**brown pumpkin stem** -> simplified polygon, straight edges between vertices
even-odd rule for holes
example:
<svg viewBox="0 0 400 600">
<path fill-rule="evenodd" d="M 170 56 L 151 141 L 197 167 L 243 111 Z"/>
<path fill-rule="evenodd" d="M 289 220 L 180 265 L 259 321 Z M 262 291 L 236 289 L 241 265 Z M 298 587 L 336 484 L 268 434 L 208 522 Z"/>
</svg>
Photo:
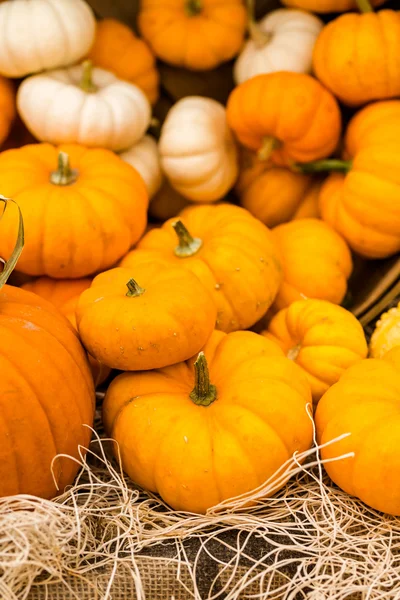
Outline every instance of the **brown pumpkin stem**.
<svg viewBox="0 0 400 600">
<path fill-rule="evenodd" d="M 194 388 L 190 394 L 190 399 L 197 405 L 206 407 L 208 406 L 217 399 L 217 391 L 216 386 L 210 383 L 208 367 L 207 361 L 204 352 L 200 352 L 194 364 L 195 374 L 195 384 Z"/>
<path fill-rule="evenodd" d="M 201 247 L 203 243 L 200 238 L 193 238 L 185 226 L 182 221 L 178 220 L 172 224 L 172 228 L 173 227 L 178 237 L 179 244 L 174 251 L 175 255 L 181 258 L 191 257 L 197 253 Z"/>
<path fill-rule="evenodd" d="M 50 182 L 55 185 L 63 186 L 72 184 L 77 180 L 78 176 L 78 171 L 70 167 L 69 157 L 67 153 L 60 151 L 58 157 L 58 169 L 52 172 L 50 176 Z"/>
<path fill-rule="evenodd" d="M 336 159 L 324 159 L 326 160 L 315 161 L 307 163 L 296 163 L 292 166 L 292 170 L 302 173 L 310 173 L 329 172 L 336 171 L 346 173 L 351 169 L 352 165 L 352 161 L 347 161 Z"/>
<path fill-rule="evenodd" d="M 254 43 L 257 48 L 262 48 L 270 42 L 272 38 L 272 34 L 262 30 L 256 21 L 255 16 L 255 0 L 247 0 L 248 28 L 249 34 L 251 39 Z"/>
<path fill-rule="evenodd" d="M 9 203 L 15 204 L 18 210 L 18 230 L 16 243 L 10 257 L 7 261 L 1 260 L 4 266 L 2 271 L 0 274 L 0 289 L 6 284 L 8 279 L 15 267 L 22 252 L 24 245 L 24 226 L 22 214 L 19 205 L 13 200 L 0 195 L 0 200 L 4 205 L 0 218 L 3 216 L 8 207 Z"/>
<path fill-rule="evenodd" d="M 91 60 L 85 60 L 82 64 L 82 70 L 83 68 L 82 77 L 80 83 L 80 87 L 84 92 L 89 93 L 93 93 L 97 91 L 97 87 L 94 83 L 92 78 L 93 70 L 93 64 Z"/>
<path fill-rule="evenodd" d="M 139 285 L 132 277 L 126 284 L 128 289 L 126 296 L 131 297 L 137 297 L 142 295 L 145 291 L 145 289 L 140 286 Z"/>
<path fill-rule="evenodd" d="M 203 8 L 202 4 L 202 0 L 186 0 L 185 7 L 185 13 L 190 17 L 196 16 L 200 14 Z"/>
<path fill-rule="evenodd" d="M 267 136 L 263 138 L 262 145 L 257 154 L 259 160 L 264 161 L 268 161 L 271 156 L 273 152 L 281 146 L 281 142 L 277 139 L 271 136 Z"/>
<path fill-rule="evenodd" d="M 356 0 L 359 10 L 363 13 L 374 12 L 374 11 L 369 0 Z"/>
</svg>

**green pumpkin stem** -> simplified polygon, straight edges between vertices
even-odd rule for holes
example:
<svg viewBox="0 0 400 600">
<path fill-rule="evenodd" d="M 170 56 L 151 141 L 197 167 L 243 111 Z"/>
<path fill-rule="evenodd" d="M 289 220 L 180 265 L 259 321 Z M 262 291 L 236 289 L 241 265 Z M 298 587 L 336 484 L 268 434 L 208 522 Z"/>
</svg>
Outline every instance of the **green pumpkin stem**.
<svg viewBox="0 0 400 600">
<path fill-rule="evenodd" d="M 80 87 L 84 92 L 89 93 L 95 93 L 98 88 L 94 83 L 92 78 L 93 70 L 93 64 L 91 60 L 85 60 L 82 64 L 82 70 L 83 68 L 82 77 L 80 83 Z"/>
<path fill-rule="evenodd" d="M 3 264 L 3 269 L 0 275 L 0 289 L 6 284 L 8 279 L 15 267 L 22 252 L 24 245 L 24 226 L 22 214 L 19 205 L 13 200 L 0 195 L 0 200 L 4 205 L 0 218 L 3 216 L 9 205 L 10 202 L 16 205 L 18 212 L 18 230 L 16 243 L 10 257 L 7 261 L 1 260 Z"/>
<path fill-rule="evenodd" d="M 272 34 L 261 30 L 261 29 L 255 18 L 255 0 L 247 0 L 246 3 L 247 7 L 248 21 L 248 31 L 251 39 L 254 43 L 257 48 L 262 48 L 271 41 Z"/>
<path fill-rule="evenodd" d="M 277 139 L 271 136 L 265 136 L 262 141 L 262 145 L 257 154 L 259 160 L 265 161 L 269 160 L 273 152 L 281 146 L 281 142 Z"/>
<path fill-rule="evenodd" d="M 185 226 L 182 221 L 178 220 L 172 224 L 172 228 L 173 227 L 177 235 L 179 241 L 179 245 L 175 248 L 174 252 L 177 257 L 183 258 L 190 257 L 194 255 L 198 252 L 202 245 L 202 240 L 198 238 L 193 238 Z"/>
<path fill-rule="evenodd" d="M 330 172 L 334 171 L 346 173 L 351 169 L 352 165 L 352 161 L 348 161 L 336 159 L 327 159 L 323 160 L 306 163 L 296 163 L 292 166 L 292 170 L 302 173 L 311 173 Z"/>
<path fill-rule="evenodd" d="M 55 185 L 63 186 L 72 184 L 77 180 L 78 176 L 78 170 L 71 169 L 68 154 L 64 152 L 60 151 L 58 157 L 58 169 L 50 174 L 50 182 Z"/>
<path fill-rule="evenodd" d="M 194 388 L 190 394 L 190 399 L 197 405 L 206 407 L 208 406 L 217 399 L 217 391 L 216 386 L 210 383 L 208 367 L 207 361 L 204 352 L 200 352 L 194 364 L 195 374 L 195 384 Z"/>
<path fill-rule="evenodd" d="M 373 8 L 370 2 L 370 0 L 356 0 L 358 7 L 361 13 L 365 13 L 374 12 Z"/>
<path fill-rule="evenodd" d="M 142 295 L 145 291 L 145 289 L 140 286 L 139 285 L 132 277 L 127 283 L 126 285 L 128 289 L 126 296 L 131 297 L 137 297 Z"/>
<path fill-rule="evenodd" d="M 199 15 L 202 12 L 203 8 L 202 4 L 202 0 L 186 0 L 185 7 L 185 12 L 187 16 L 191 17 Z"/>
</svg>

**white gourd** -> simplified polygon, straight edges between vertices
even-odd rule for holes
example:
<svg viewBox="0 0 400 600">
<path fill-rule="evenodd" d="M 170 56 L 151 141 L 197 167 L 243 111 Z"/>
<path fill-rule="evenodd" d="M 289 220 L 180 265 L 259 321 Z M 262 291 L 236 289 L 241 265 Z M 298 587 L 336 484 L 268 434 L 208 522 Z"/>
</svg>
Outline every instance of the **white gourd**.
<svg viewBox="0 0 400 600">
<path fill-rule="evenodd" d="M 135 168 L 139 173 L 145 182 L 150 199 L 157 193 L 161 186 L 163 179 L 163 174 L 161 168 L 159 152 L 157 143 L 153 137 L 145 135 L 142 139 L 129 149 L 120 154 L 120 158 Z"/>
</svg>

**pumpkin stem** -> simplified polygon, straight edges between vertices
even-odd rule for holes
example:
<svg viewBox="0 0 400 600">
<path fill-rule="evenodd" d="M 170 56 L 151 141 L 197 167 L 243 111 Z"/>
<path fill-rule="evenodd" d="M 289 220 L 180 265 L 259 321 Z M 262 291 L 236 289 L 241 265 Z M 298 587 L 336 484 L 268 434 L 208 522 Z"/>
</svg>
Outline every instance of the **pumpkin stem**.
<svg viewBox="0 0 400 600">
<path fill-rule="evenodd" d="M 202 0 L 186 0 L 185 7 L 185 13 L 190 17 L 196 16 L 201 13 L 203 7 L 202 6 Z"/>
<path fill-rule="evenodd" d="M 352 165 L 352 161 L 346 161 L 338 159 L 326 159 L 324 160 L 315 161 L 307 163 L 296 163 L 292 166 L 292 170 L 302 173 L 314 173 L 336 171 L 347 173 L 351 169 Z"/>
<path fill-rule="evenodd" d="M 194 364 L 195 374 L 195 384 L 194 388 L 190 394 L 190 399 L 197 405 L 206 407 L 208 406 L 217 399 L 217 391 L 216 386 L 211 384 L 210 381 L 207 361 L 204 352 L 200 352 Z"/>
<path fill-rule="evenodd" d="M 267 136 L 263 138 L 261 149 L 258 150 L 257 155 L 260 161 L 268 161 L 271 156 L 273 152 L 281 146 L 281 142 L 277 139 L 271 136 Z"/>
<path fill-rule="evenodd" d="M 4 268 L 0 274 L 0 289 L 4 286 L 15 267 L 22 252 L 24 245 L 24 226 L 22 214 L 19 205 L 13 200 L 0 195 L 0 200 L 4 205 L 0 218 L 2 217 L 7 209 L 10 202 L 14 203 L 18 210 L 18 228 L 17 239 L 14 248 L 7 262 L 1 259 Z"/>
<path fill-rule="evenodd" d="M 262 30 L 261 29 L 255 18 L 255 0 L 247 0 L 248 28 L 249 34 L 251 39 L 254 43 L 257 48 L 262 48 L 270 42 L 272 38 L 272 33 L 269 33 Z"/>
<path fill-rule="evenodd" d="M 50 176 L 50 182 L 55 185 L 63 186 L 72 184 L 77 180 L 78 176 L 78 171 L 70 167 L 69 157 L 67 153 L 60 151 L 58 157 L 58 169 L 52 172 Z"/>
<path fill-rule="evenodd" d="M 125 296 L 132 297 L 137 297 L 141 295 L 145 292 L 145 289 L 139 286 L 139 284 L 132 278 L 126 283 L 128 290 Z"/>
<path fill-rule="evenodd" d="M 172 224 L 172 228 L 173 227 L 178 237 L 179 245 L 175 248 L 174 252 L 177 257 L 183 258 L 190 257 L 196 254 L 201 247 L 203 243 L 201 239 L 197 238 L 193 238 L 185 226 L 182 221 L 178 220 Z"/>
<path fill-rule="evenodd" d="M 374 12 L 370 2 L 369 0 L 356 0 L 359 10 L 363 13 Z"/>
<path fill-rule="evenodd" d="M 83 68 L 82 76 L 80 84 L 80 88 L 87 93 L 93 93 L 97 91 L 97 87 L 92 80 L 93 64 L 91 60 L 85 60 L 82 64 L 82 70 Z"/>
</svg>

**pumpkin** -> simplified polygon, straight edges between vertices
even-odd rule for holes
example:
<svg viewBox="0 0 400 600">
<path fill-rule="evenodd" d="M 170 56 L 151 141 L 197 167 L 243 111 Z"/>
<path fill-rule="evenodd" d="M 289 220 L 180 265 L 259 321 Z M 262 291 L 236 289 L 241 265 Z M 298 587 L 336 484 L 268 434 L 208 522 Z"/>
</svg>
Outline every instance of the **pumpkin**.
<svg viewBox="0 0 400 600">
<path fill-rule="evenodd" d="M 149 198 L 154 196 L 161 186 L 163 179 L 157 143 L 153 137 L 145 135 L 142 139 L 129 149 L 120 154 L 120 158 L 136 169 L 145 182 Z"/>
<path fill-rule="evenodd" d="M 213 99 L 193 96 L 180 99 L 169 112 L 162 127 L 159 148 L 162 168 L 172 186 L 183 196 L 193 201 L 202 202 L 209 202 L 221 199 L 233 185 L 238 174 L 237 153 L 236 145 L 227 125 L 225 108 L 218 102 Z"/>
<path fill-rule="evenodd" d="M 81 293 L 90 287 L 91 282 L 90 278 L 71 280 L 57 280 L 46 277 L 41 277 L 37 279 L 26 283 L 21 286 L 24 289 L 30 291 L 47 300 L 57 307 L 62 314 L 67 317 L 70 323 L 77 329 L 75 310 Z M 110 373 L 110 369 L 106 367 L 89 355 L 88 357 L 94 381 L 96 387 L 105 381 Z"/>
<path fill-rule="evenodd" d="M 81 65 L 50 71 L 27 78 L 20 85 L 17 96 L 17 104 L 20 115 L 28 128 L 37 139 L 55 144 L 70 143 L 77 143 L 90 147 L 100 147 L 118 151 L 127 149 L 142 138 L 150 122 L 151 112 L 150 104 L 143 92 L 136 86 L 118 79 L 111 73 L 99 68 L 93 68 L 89 60 Z"/>
<path fill-rule="evenodd" d="M 83 343 L 92 356 L 109 367 L 122 370 L 147 370 L 163 367 L 187 359 L 204 345 L 214 328 L 216 317 L 216 308 L 211 295 L 193 273 L 181 268 L 172 266 L 164 259 L 139 260 L 134 268 L 115 268 L 95 276 L 90 288 L 81 294 L 76 311 L 78 330 Z"/>
<path fill-rule="evenodd" d="M 112 72 L 120 79 L 128 81 L 137 86 L 144 92 L 151 104 L 155 104 L 159 95 L 159 75 L 155 63 L 155 58 L 146 42 L 137 37 L 129 27 L 116 19 L 106 18 L 97 23 L 96 33 L 94 43 L 90 50 L 88 57 L 94 65 Z"/>
<path fill-rule="evenodd" d="M 148 232 L 137 245 L 137 249 L 129 253 L 121 262 L 121 266 L 132 267 L 144 251 L 148 257 L 162 257 L 171 263 L 193 271 L 211 293 L 218 310 L 216 327 L 226 332 L 249 328 L 264 315 L 274 300 L 282 279 L 281 265 L 271 233 L 264 225 L 243 208 L 228 204 L 192 206 L 185 209 L 174 219 L 167 221 L 159 228 Z"/>
<path fill-rule="evenodd" d="M 282 0 L 283 4 L 288 6 L 319 13 L 343 12 L 345 11 L 357 9 L 357 0 Z M 373 6 L 378 6 L 384 3 L 387 0 L 369 0 Z"/>
<path fill-rule="evenodd" d="M 151 0 L 142 0 L 138 18 L 138 26 L 142 35 L 149 44 L 156 56 L 166 63 L 192 70 L 207 70 L 215 68 L 220 64 L 233 58 L 239 51 L 243 43 L 247 20 L 246 13 L 242 0 L 209 0 L 160 0 L 156 3 Z"/>
<path fill-rule="evenodd" d="M 381 358 L 393 348 L 400 345 L 400 302 L 397 306 L 391 308 L 381 316 L 376 325 L 370 341 L 370 356 L 374 358 Z"/>
<path fill-rule="evenodd" d="M 367 357 L 368 348 L 362 326 L 353 314 L 338 305 L 323 300 L 313 299 L 294 301 L 289 307 L 280 311 L 272 318 L 267 330 L 263 332 L 266 337 L 279 344 L 288 358 L 302 368 L 310 384 L 314 403 L 317 403 L 330 386 L 337 382 L 347 368 Z"/>
<path fill-rule="evenodd" d="M 234 80 L 239 84 L 259 74 L 281 71 L 289 71 L 303 73 L 310 73 L 312 66 L 312 59 L 315 42 L 323 26 L 322 21 L 315 16 L 300 10 L 278 9 L 269 13 L 258 23 L 251 19 L 249 29 L 250 37 L 236 60 L 234 67 Z"/>
<path fill-rule="evenodd" d="M 175 190 L 171 187 L 167 180 L 164 181 L 160 189 L 151 200 L 149 207 L 149 215 L 156 220 L 163 222 L 175 216 L 189 204 L 188 200 L 182 196 Z"/>
<path fill-rule="evenodd" d="M 346 160 L 352 158 L 359 150 L 368 145 L 380 143 L 392 143 L 398 141 L 400 133 L 400 100 L 386 100 L 372 103 L 358 111 L 349 122 L 345 135 L 343 156 Z"/>
<path fill-rule="evenodd" d="M 18 230 L 18 241 L 0 277 L 0 326 L 2 343 L 0 357 L 1 378 L 0 383 L 0 432 L 2 436 L 0 455 L 0 497 L 24 494 L 50 498 L 73 482 L 79 467 L 78 460 L 91 440 L 91 430 L 83 425 L 93 426 L 94 413 L 94 389 L 87 360 L 73 327 L 52 305 L 34 294 L 16 287 L 4 285 L 10 272 L 15 265 L 23 245 L 23 225 L 20 219 Z M 63 457 L 53 461 L 58 454 L 69 455 L 71 459 Z M 1 226 L 2 235 L 6 227 L 3 219 Z M 10 203 L 4 199 L 7 214 Z"/>
<path fill-rule="evenodd" d="M 92 10 L 84 0 L 53 0 L 47 3 L 40 0 L 8 0 L 0 4 L 0 73 L 9 77 L 23 77 L 32 73 L 73 64 L 82 58 L 88 51 L 94 40 L 96 22 Z"/>
<path fill-rule="evenodd" d="M 15 97 L 14 90 L 9 80 L 0 76 L 0 144 L 2 144 L 6 139 L 11 129 L 12 124 L 16 116 Z"/>
<path fill-rule="evenodd" d="M 292 220 L 298 219 L 309 218 L 320 218 L 319 202 L 319 198 L 320 192 L 323 184 L 324 178 L 315 178 L 308 189 L 304 195 L 301 202 L 292 217 Z"/>
<path fill-rule="evenodd" d="M 157 493 L 175 509 L 203 513 L 212 506 L 231 497 L 248 492 L 264 483 L 295 453 L 307 450 L 312 443 L 312 424 L 306 408 L 311 398 L 308 384 L 301 372 L 292 362 L 285 359 L 278 347 L 261 336 L 251 332 L 236 332 L 228 334 L 215 331 L 202 352 L 188 361 L 154 372 L 126 373 L 119 376 L 112 382 L 107 392 L 103 406 L 103 420 L 106 430 L 118 443 L 124 471 L 140 486 Z"/>
<path fill-rule="evenodd" d="M 280 252 L 283 267 L 284 279 L 274 303 L 274 307 L 278 310 L 285 308 L 298 299 L 315 298 L 338 304 L 342 302 L 347 290 L 347 281 L 352 271 L 352 260 L 350 251 L 346 243 L 336 231 L 323 221 L 316 219 L 309 218 L 296 220 L 280 225 L 272 230 L 273 237 Z"/>
<path fill-rule="evenodd" d="M 49 144 L 36 144 L 6 151 L 0 154 L 0 188 L 5 195 L 15 198 L 21 208 L 24 217 L 26 233 L 25 251 L 18 264 L 19 271 L 34 276 L 45 275 L 56 278 L 78 278 L 87 276 L 112 266 L 138 241 L 146 227 L 148 198 L 143 181 L 136 171 L 111 152 L 103 149 L 89 149 L 76 145 L 67 145 L 57 148 Z M 17 228 L 17 210 L 11 205 L 4 218 L 5 223 L 4 232 L 0 239 L 0 256 L 9 256 Z"/>
<path fill-rule="evenodd" d="M 397 60 L 400 48 L 400 13 L 390 10 L 383 10 L 377 13 L 370 12 L 369 0 L 359 0 L 360 8 L 364 8 L 365 14 L 348 13 L 328 23 L 319 36 L 314 49 L 313 67 L 316 75 L 320 80 L 336 97 L 349 106 L 359 106 L 374 100 L 400 96 L 400 65 Z"/>
<path fill-rule="evenodd" d="M 337 146 L 341 129 L 341 116 L 337 102 L 331 93 L 308 74 L 285 72 L 278 72 L 255 76 L 236 87 L 229 97 L 227 107 L 227 119 L 229 125 L 240 142 L 245 146 L 258 152 L 260 158 L 264 160 L 271 159 L 277 166 L 290 165 L 294 162 L 305 162 L 315 160 L 329 156 Z"/>
<path fill-rule="evenodd" d="M 400 516 L 400 457 L 398 449 L 398 442 L 400 434 L 400 371 L 396 366 L 396 357 L 389 352 L 386 359 L 366 359 L 348 369 L 337 383 L 331 387 L 321 399 L 317 408 L 315 420 L 319 444 L 325 444 L 345 434 L 349 434 L 342 439 L 321 449 L 321 459 L 327 461 L 324 466 L 331 479 L 342 489 L 349 494 L 357 497 L 368 505 L 377 510 L 394 515 Z M 339 460 L 331 460 L 350 453 L 355 455 Z"/>
</svg>

